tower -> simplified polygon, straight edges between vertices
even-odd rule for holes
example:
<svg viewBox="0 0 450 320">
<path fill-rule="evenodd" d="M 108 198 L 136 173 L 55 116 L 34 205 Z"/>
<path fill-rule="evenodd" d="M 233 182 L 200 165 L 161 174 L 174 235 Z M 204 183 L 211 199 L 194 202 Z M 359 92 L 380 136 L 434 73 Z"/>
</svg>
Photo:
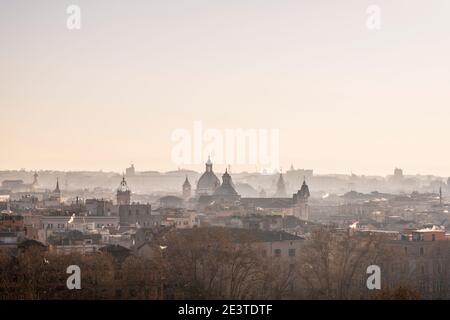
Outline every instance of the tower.
<svg viewBox="0 0 450 320">
<path fill-rule="evenodd" d="M 127 183 L 125 179 L 125 177 L 124 175 L 118 189 L 117 190 L 117 204 L 120 205 L 129 205 L 131 201 L 130 196 L 131 193 L 128 187 Z"/>
<path fill-rule="evenodd" d="M 59 178 L 57 178 L 57 181 L 55 189 L 53 192 L 56 193 L 60 193 L 59 182 Z"/>
<path fill-rule="evenodd" d="M 395 168 L 394 173 L 394 180 L 399 181 L 401 181 L 402 180 L 404 176 L 403 174 L 403 170 L 399 168 Z"/>
<path fill-rule="evenodd" d="M 306 183 L 305 178 L 299 191 L 293 195 L 293 215 L 302 220 L 308 220 L 309 218 L 309 211 L 308 200 L 310 196 L 310 193 L 308 185 Z"/>
<path fill-rule="evenodd" d="M 212 172 L 212 162 L 210 156 L 208 156 L 208 159 L 206 163 L 205 164 L 206 167 L 205 172 Z"/>
<path fill-rule="evenodd" d="M 277 184 L 277 189 L 275 195 L 275 197 L 285 197 L 287 196 L 285 184 L 284 179 L 282 173 L 280 173 Z"/>
<path fill-rule="evenodd" d="M 184 182 L 182 186 L 182 194 L 184 199 L 186 200 L 190 198 L 191 196 L 191 185 L 188 179 L 188 178 L 187 174 Z"/>
<path fill-rule="evenodd" d="M 52 198 L 58 202 L 61 202 L 61 192 L 59 186 L 59 178 L 57 178 L 56 186 L 53 192 L 52 193 Z"/>
<path fill-rule="evenodd" d="M 126 168 L 126 175 L 127 177 L 134 176 L 135 174 L 135 168 L 133 162 L 129 168 Z"/>
<path fill-rule="evenodd" d="M 439 190 L 439 203 L 442 208 L 442 199 L 443 201 L 442 192 L 442 187 L 440 187 Z"/>
<path fill-rule="evenodd" d="M 33 181 L 31 185 L 31 188 L 34 189 L 38 187 L 38 174 L 36 170 L 33 176 Z"/>
</svg>

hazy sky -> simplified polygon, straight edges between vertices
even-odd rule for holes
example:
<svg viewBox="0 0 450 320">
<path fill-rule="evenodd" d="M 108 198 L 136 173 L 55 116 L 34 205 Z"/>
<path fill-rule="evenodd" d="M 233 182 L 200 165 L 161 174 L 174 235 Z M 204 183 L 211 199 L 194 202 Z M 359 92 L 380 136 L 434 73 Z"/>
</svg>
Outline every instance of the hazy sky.
<svg viewBox="0 0 450 320">
<path fill-rule="evenodd" d="M 280 130 L 282 167 L 287 169 L 291 162 L 297 167 L 312 168 L 319 173 L 388 174 L 398 165 L 408 173 L 450 174 L 450 58 L 450 0 L 340 0 L 287 0 L 186 0 L 132 1 L 128 0 L 12 1 L 1 0 L 0 5 L 0 169 L 33 169 L 112 170 L 121 171 L 133 160 L 138 170 L 171 170 L 178 166 L 171 161 L 171 133 L 178 128 L 192 129 L 194 120 L 201 120 L 205 127 L 223 130 L 227 128 L 276 128 Z M 380 5 L 382 18 L 381 31 L 371 31 L 366 28 L 366 8 L 372 4 Z M 66 27 L 67 8 L 71 3 L 81 6 L 82 30 L 69 31 Z M 201 170 L 202 165 L 186 166 Z"/>
</svg>

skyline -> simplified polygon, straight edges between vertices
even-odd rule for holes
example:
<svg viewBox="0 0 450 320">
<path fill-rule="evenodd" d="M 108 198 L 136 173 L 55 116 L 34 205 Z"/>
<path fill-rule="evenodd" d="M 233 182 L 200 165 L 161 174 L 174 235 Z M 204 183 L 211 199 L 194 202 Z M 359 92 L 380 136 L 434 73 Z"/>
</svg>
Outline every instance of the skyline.
<svg viewBox="0 0 450 320">
<path fill-rule="evenodd" d="M 0 301 L 46 301 L 67 301 L 121 301 L 120 313 L 131 315 L 125 301 L 142 301 L 146 314 L 162 314 L 169 318 L 276 317 L 282 311 L 294 315 L 309 301 L 450 300 L 450 150 L 446 141 L 450 134 L 450 0 L 439 0 L 131 0 L 16 0 L 0 2 Z M 103 303 L 98 310 L 120 314 Z M 324 309 L 314 303 L 316 313 Z"/>
<path fill-rule="evenodd" d="M 31 0 L 0 3 L 0 34 L 5 50 L 0 51 L 0 132 L 2 152 L 0 169 L 37 169 L 110 171 L 121 172 L 133 161 L 139 169 L 164 171 L 175 170 L 179 165 L 171 162 L 172 132 L 179 128 L 191 128 L 194 120 L 202 120 L 209 128 L 275 128 L 280 130 L 280 166 L 285 172 L 292 164 L 321 174 L 330 173 L 381 175 L 391 174 L 397 165 L 408 174 L 418 173 L 450 176 L 450 149 L 446 148 L 445 139 L 450 133 L 449 119 L 450 44 L 444 40 L 450 30 L 448 1 L 349 1 L 329 4 L 324 1 L 229 1 L 225 3 L 214 1 L 171 2 L 149 1 L 75 1 L 81 8 L 82 30 L 69 31 L 66 27 L 68 1 L 44 1 L 37 7 Z M 378 32 L 366 29 L 366 8 L 377 3 L 382 11 L 382 27 Z M 254 171 L 254 166 L 234 166 L 235 171 Z M 202 172 L 204 164 L 180 166 Z"/>
<path fill-rule="evenodd" d="M 420 176 L 425 177 L 430 176 L 442 178 L 450 178 L 450 176 L 435 174 L 424 172 L 408 172 L 399 167 L 393 167 L 391 172 L 383 173 L 373 173 L 365 174 L 352 171 L 348 172 L 317 172 L 314 168 L 298 167 L 294 166 L 294 170 L 312 170 L 315 176 L 347 176 L 354 175 L 364 177 L 385 177 L 394 176 L 394 169 L 402 169 L 404 177 L 409 177 Z M 8 169 L 0 168 L 0 172 L 27 172 L 31 173 L 38 172 L 60 172 L 64 173 L 75 172 L 93 172 L 112 173 L 121 175 L 125 175 L 125 169 L 131 165 L 136 163 L 131 163 L 122 169 L 115 170 L 93 169 L 81 169 L 77 170 L 73 169 L 36 168 L 22 168 Z M 253 170 L 233 170 L 233 166 L 230 172 L 230 167 L 226 165 L 214 165 L 213 171 L 217 174 L 222 175 L 227 169 L 230 174 L 240 174 L 247 173 L 252 174 L 259 173 L 263 175 L 272 175 L 285 174 L 292 169 L 291 168 L 283 169 L 280 171 L 268 172 L 264 172 Z M 171 170 L 159 170 L 152 168 L 142 167 L 135 167 L 136 173 L 157 172 L 162 174 L 166 173 L 186 170 L 195 172 L 198 174 L 204 173 L 204 167 L 199 169 L 183 167 L 175 167 Z"/>
</svg>

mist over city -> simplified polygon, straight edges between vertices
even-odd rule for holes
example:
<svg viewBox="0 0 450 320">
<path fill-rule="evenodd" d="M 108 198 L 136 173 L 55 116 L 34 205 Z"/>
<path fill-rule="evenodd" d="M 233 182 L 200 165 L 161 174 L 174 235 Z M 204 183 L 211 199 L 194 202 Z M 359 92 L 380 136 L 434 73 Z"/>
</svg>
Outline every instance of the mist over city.
<svg viewBox="0 0 450 320">
<path fill-rule="evenodd" d="M 171 315 L 189 319 L 256 315 L 268 319 L 281 310 L 280 300 L 297 311 L 308 301 L 450 300 L 450 149 L 447 145 L 450 93 L 449 0 L 394 0 L 296 1 L 292 0 L 88 1 L 17 0 L 0 2 L 0 253 L 0 300 L 95 300 L 116 301 L 143 300 Z"/>
</svg>

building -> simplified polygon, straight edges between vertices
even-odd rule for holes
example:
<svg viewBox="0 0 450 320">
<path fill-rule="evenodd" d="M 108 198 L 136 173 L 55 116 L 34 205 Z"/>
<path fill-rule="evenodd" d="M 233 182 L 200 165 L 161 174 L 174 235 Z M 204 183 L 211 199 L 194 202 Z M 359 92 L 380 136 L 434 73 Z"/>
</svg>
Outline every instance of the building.
<svg viewBox="0 0 450 320">
<path fill-rule="evenodd" d="M 399 168 L 395 168 L 394 171 L 394 178 L 398 180 L 401 180 L 403 177 L 403 170 Z"/>
<path fill-rule="evenodd" d="M 119 217 L 121 226 L 142 227 L 153 227 L 161 225 L 161 216 L 158 214 L 152 214 L 152 209 L 150 204 L 131 203 L 133 204 L 127 204 L 119 205 L 118 208 Z"/>
<path fill-rule="evenodd" d="M 292 163 L 291 166 L 289 170 L 287 171 L 285 176 L 286 178 L 287 183 L 292 186 L 296 186 L 297 181 L 301 181 L 302 178 L 311 179 L 313 176 L 313 170 L 309 169 L 295 169 Z"/>
<path fill-rule="evenodd" d="M 117 212 L 117 211 L 111 200 L 97 199 L 86 199 L 85 204 L 86 210 L 88 215 L 101 216 L 108 216 L 112 215 Z"/>
<path fill-rule="evenodd" d="M 201 226 L 200 225 L 200 220 L 198 214 L 195 212 L 186 212 L 188 213 L 174 214 L 168 214 L 164 215 L 164 220 L 162 221 L 162 225 L 167 226 L 172 226 L 178 229 L 188 229 Z"/>
<path fill-rule="evenodd" d="M 59 208 L 61 205 L 61 199 L 62 201 L 61 195 L 61 191 L 59 185 L 59 179 L 57 178 L 56 186 L 54 190 L 49 194 L 47 196 L 43 201 L 43 206 L 46 208 Z"/>
<path fill-rule="evenodd" d="M 205 171 L 200 178 L 197 183 L 196 195 L 198 196 L 207 195 L 212 195 L 215 191 L 220 185 L 220 181 L 214 173 L 213 170 L 213 165 L 211 160 L 209 156 L 208 159 L 205 165 Z"/>
<path fill-rule="evenodd" d="M 160 203 L 160 207 L 164 209 L 176 209 L 183 208 L 183 199 L 179 197 L 168 195 L 170 196 L 166 196 L 162 197 L 159 199 Z"/>
<path fill-rule="evenodd" d="M 0 229 L 14 230 L 16 231 L 23 230 L 24 224 L 24 220 L 22 215 L 12 214 L 7 214 L 1 213 L 0 216 Z"/>
<path fill-rule="evenodd" d="M 24 183 L 24 181 L 22 180 L 5 180 L 3 181 L 2 182 L 2 188 L 9 190 L 21 189 L 23 187 Z"/>
<path fill-rule="evenodd" d="M 36 209 L 39 203 L 38 198 L 32 195 L 28 194 L 23 194 L 25 195 L 21 195 L 20 199 L 10 201 L 9 204 L 10 209 L 15 212 L 19 212 L 32 211 Z"/>
<path fill-rule="evenodd" d="M 308 202 L 310 195 L 309 187 L 304 180 L 300 190 L 299 190 L 290 198 L 286 197 L 280 198 L 276 197 L 270 198 L 241 198 L 240 201 L 241 206 L 249 213 L 266 214 L 274 214 L 283 216 L 292 215 L 301 220 L 309 220 L 309 207 Z"/>
<path fill-rule="evenodd" d="M 292 215 L 293 211 L 293 202 L 292 198 L 263 198 L 241 198 L 241 205 L 247 213 L 261 214 L 270 215 L 279 215 L 283 216 Z"/>
<path fill-rule="evenodd" d="M 216 203 L 225 204 L 231 205 L 239 203 L 240 197 L 239 195 L 234 188 L 233 185 L 231 177 L 228 173 L 228 170 L 226 170 L 222 177 L 222 184 L 214 191 L 213 195 L 213 199 Z"/>
<path fill-rule="evenodd" d="M 304 180 L 301 188 L 298 192 L 293 195 L 293 215 L 302 220 L 308 220 L 309 218 L 309 209 L 308 200 L 310 196 L 310 193 L 308 185 L 307 185 L 305 180 Z"/>
<path fill-rule="evenodd" d="M 286 197 L 287 195 L 285 183 L 283 177 L 283 176 L 280 172 L 279 178 L 277 182 L 277 189 L 275 194 L 274 197 L 281 198 Z"/>
<path fill-rule="evenodd" d="M 86 232 L 90 232 L 108 227 L 117 228 L 119 225 L 119 216 L 79 216 L 71 215 L 73 216 L 35 215 L 24 215 L 24 225 L 26 228 L 26 237 L 46 244 L 48 239 L 52 234 L 60 232 L 77 231 L 85 233 Z"/>
<path fill-rule="evenodd" d="M 125 179 L 125 177 L 124 175 L 118 189 L 117 190 L 117 196 L 116 194 L 117 204 L 120 205 L 129 205 L 131 202 L 131 193 L 128 187 L 127 183 Z"/>
<path fill-rule="evenodd" d="M 16 249 L 19 243 L 23 240 L 23 236 L 21 232 L 15 231 L 0 231 L 0 249 L 3 249 L 7 248 L 12 249 Z"/>
<path fill-rule="evenodd" d="M 188 178 L 187 174 L 184 182 L 182 186 L 182 193 L 183 199 L 188 200 L 191 196 L 191 185 L 188 179 Z"/>
<path fill-rule="evenodd" d="M 411 237 L 413 241 L 435 241 L 450 240 L 447 237 L 445 229 L 434 226 L 430 228 L 417 229 L 419 230 L 413 230 L 411 234 Z"/>
<path fill-rule="evenodd" d="M 126 175 L 127 177 L 131 177 L 135 175 L 135 169 L 134 164 L 130 164 L 132 165 L 128 168 L 126 168 Z"/>
</svg>

